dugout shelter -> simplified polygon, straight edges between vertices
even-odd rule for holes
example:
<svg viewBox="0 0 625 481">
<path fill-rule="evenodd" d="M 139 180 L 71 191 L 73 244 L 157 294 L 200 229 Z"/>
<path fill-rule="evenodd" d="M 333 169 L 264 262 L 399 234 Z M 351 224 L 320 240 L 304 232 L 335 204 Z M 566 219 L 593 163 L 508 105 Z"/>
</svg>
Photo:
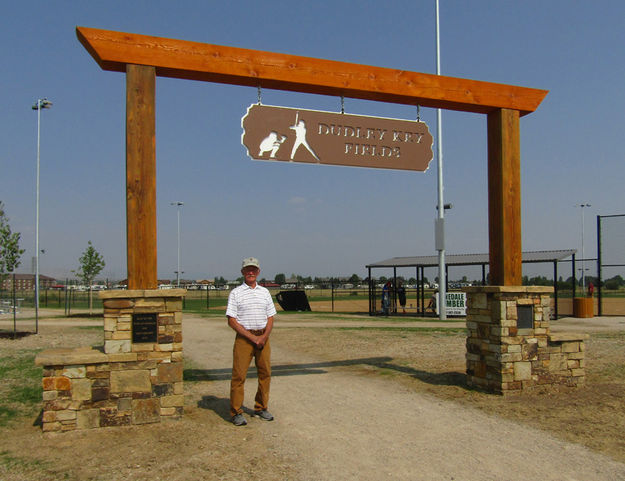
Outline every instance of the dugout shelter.
<svg viewBox="0 0 625 481">
<path fill-rule="evenodd" d="M 419 256 L 395 257 L 365 265 L 368 271 L 369 287 L 369 313 L 372 317 L 379 312 L 378 306 L 381 293 L 374 280 L 375 270 L 393 268 L 393 286 L 397 286 L 397 268 L 414 268 L 417 282 L 416 295 L 416 307 L 418 315 L 425 315 L 425 289 L 424 282 L 425 276 L 424 272 L 426 268 L 438 267 L 438 256 L 434 256 Z M 575 271 L 575 257 L 577 250 L 572 249 L 564 250 L 532 251 L 522 252 L 522 264 L 552 263 L 554 280 L 558 280 L 558 263 L 570 259 L 571 265 L 571 274 L 574 283 L 576 282 Z M 489 264 L 489 254 L 447 254 L 445 260 L 445 271 L 448 285 L 446 291 L 449 292 L 449 267 L 481 266 L 482 277 L 481 281 L 482 285 L 487 285 L 487 275 Z M 558 282 L 554 284 L 554 299 L 555 303 L 554 316 L 558 319 Z M 392 311 L 396 313 L 396 302 Z M 395 291 L 391 297 L 395 299 Z"/>
</svg>

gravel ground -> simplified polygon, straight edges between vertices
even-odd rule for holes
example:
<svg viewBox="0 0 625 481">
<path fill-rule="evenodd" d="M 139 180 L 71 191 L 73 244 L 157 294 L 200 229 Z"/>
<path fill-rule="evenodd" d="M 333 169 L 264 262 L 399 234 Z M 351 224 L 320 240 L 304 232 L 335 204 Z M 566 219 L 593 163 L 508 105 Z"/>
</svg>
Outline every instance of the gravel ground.
<svg viewBox="0 0 625 481">
<path fill-rule="evenodd" d="M 413 322 L 378 322 L 384 329 L 348 329 L 367 326 L 371 319 L 335 323 L 326 317 L 279 315 L 272 336 L 273 375 L 270 409 L 277 419 L 269 423 L 248 417 L 249 425 L 237 429 L 228 422 L 229 379 L 233 334 L 222 316 L 210 319 L 186 316 L 184 320 L 184 352 L 190 381 L 186 383 L 185 419 L 166 424 L 43 435 L 34 418 L 0 429 L 0 480 L 625 480 L 623 444 L 606 448 L 561 433 L 548 423 L 559 402 L 578 403 L 581 415 L 593 392 L 591 386 L 562 396 L 520 397 L 512 400 L 467 391 L 462 385 L 464 338 L 462 334 L 424 333 L 399 327 L 417 325 Z M 102 344 L 101 330 L 79 328 L 102 321 L 42 320 L 39 335 L 13 340 L 0 339 L 1 350 Z M 621 318 L 602 319 L 580 328 L 579 320 L 553 322 L 553 331 L 583 329 L 604 336 L 608 343 L 595 343 L 600 356 L 616 356 L 625 321 Z M 619 398 L 605 399 L 607 414 L 622 434 L 622 384 L 616 387 Z M 247 407 L 252 407 L 255 381 L 252 371 L 247 385 Z M 577 418 L 580 431 L 591 421 L 583 416 Z M 602 373 L 603 360 L 588 363 Z"/>
</svg>

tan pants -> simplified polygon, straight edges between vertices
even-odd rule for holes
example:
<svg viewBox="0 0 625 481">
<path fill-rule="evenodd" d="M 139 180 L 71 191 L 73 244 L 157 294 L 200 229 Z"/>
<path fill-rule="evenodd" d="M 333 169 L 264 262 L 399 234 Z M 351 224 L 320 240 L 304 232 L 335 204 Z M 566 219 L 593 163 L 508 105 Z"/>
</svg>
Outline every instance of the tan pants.
<svg viewBox="0 0 625 481">
<path fill-rule="evenodd" d="M 267 410 L 269 396 L 271 371 L 270 360 L 271 348 L 268 340 L 263 349 L 257 349 L 255 345 L 245 338 L 237 334 L 235 340 L 233 351 L 233 362 L 230 397 L 230 412 L 232 416 L 243 412 L 241 407 L 244 399 L 244 386 L 248 369 L 252 359 L 254 357 L 258 375 L 258 386 L 255 398 L 254 411 Z"/>
</svg>

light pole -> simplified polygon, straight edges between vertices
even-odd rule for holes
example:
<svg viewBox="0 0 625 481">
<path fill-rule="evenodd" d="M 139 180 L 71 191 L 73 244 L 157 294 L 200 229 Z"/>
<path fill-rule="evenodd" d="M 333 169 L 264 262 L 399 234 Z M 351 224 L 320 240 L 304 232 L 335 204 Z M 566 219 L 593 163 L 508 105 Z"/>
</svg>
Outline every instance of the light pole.
<svg viewBox="0 0 625 481">
<path fill-rule="evenodd" d="M 435 247 L 438 252 L 439 268 L 439 299 L 438 303 L 439 309 L 439 319 L 443 320 L 447 319 L 446 308 L 446 290 L 445 245 L 444 210 L 443 179 L 442 136 L 442 114 L 441 109 L 437 109 L 437 164 L 438 192 L 437 217 L 435 221 Z M 436 75 L 441 75 L 440 62 L 440 41 L 439 2 L 436 0 L 435 5 L 436 29 Z"/>
<path fill-rule="evenodd" d="M 36 218 L 35 241 L 35 250 L 36 254 L 35 267 L 35 308 L 36 334 L 38 331 L 39 292 L 39 210 L 39 206 L 40 202 L 39 195 L 40 167 L 40 114 L 42 109 L 50 109 L 53 103 L 46 99 L 48 98 L 39 99 L 32 107 L 33 110 L 37 110 L 37 150 L 36 173 Z"/>
<path fill-rule="evenodd" d="M 585 256 L 584 251 L 584 208 L 591 207 L 591 204 L 586 203 L 584 204 L 578 204 L 581 209 L 581 252 L 582 260 L 581 258 L 582 266 L 582 296 L 586 295 L 585 294 L 585 271 L 584 267 L 585 259 L 584 261 Z"/>
<path fill-rule="evenodd" d="M 177 207 L 177 269 L 176 273 L 177 287 L 181 286 L 180 285 L 180 272 L 181 274 L 180 267 L 180 209 L 184 204 L 184 202 L 177 201 L 179 202 L 171 202 L 170 205 Z"/>
</svg>

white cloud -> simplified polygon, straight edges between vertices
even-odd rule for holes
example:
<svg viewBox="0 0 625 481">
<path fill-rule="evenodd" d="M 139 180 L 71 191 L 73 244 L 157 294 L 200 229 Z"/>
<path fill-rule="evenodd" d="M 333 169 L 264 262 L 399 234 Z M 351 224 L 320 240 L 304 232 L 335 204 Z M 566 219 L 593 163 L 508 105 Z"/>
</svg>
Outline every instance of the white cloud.
<svg viewBox="0 0 625 481">
<path fill-rule="evenodd" d="M 293 197 L 291 197 L 288 201 L 289 204 L 296 205 L 301 205 L 306 203 L 307 202 L 306 198 L 297 196 Z"/>
</svg>

